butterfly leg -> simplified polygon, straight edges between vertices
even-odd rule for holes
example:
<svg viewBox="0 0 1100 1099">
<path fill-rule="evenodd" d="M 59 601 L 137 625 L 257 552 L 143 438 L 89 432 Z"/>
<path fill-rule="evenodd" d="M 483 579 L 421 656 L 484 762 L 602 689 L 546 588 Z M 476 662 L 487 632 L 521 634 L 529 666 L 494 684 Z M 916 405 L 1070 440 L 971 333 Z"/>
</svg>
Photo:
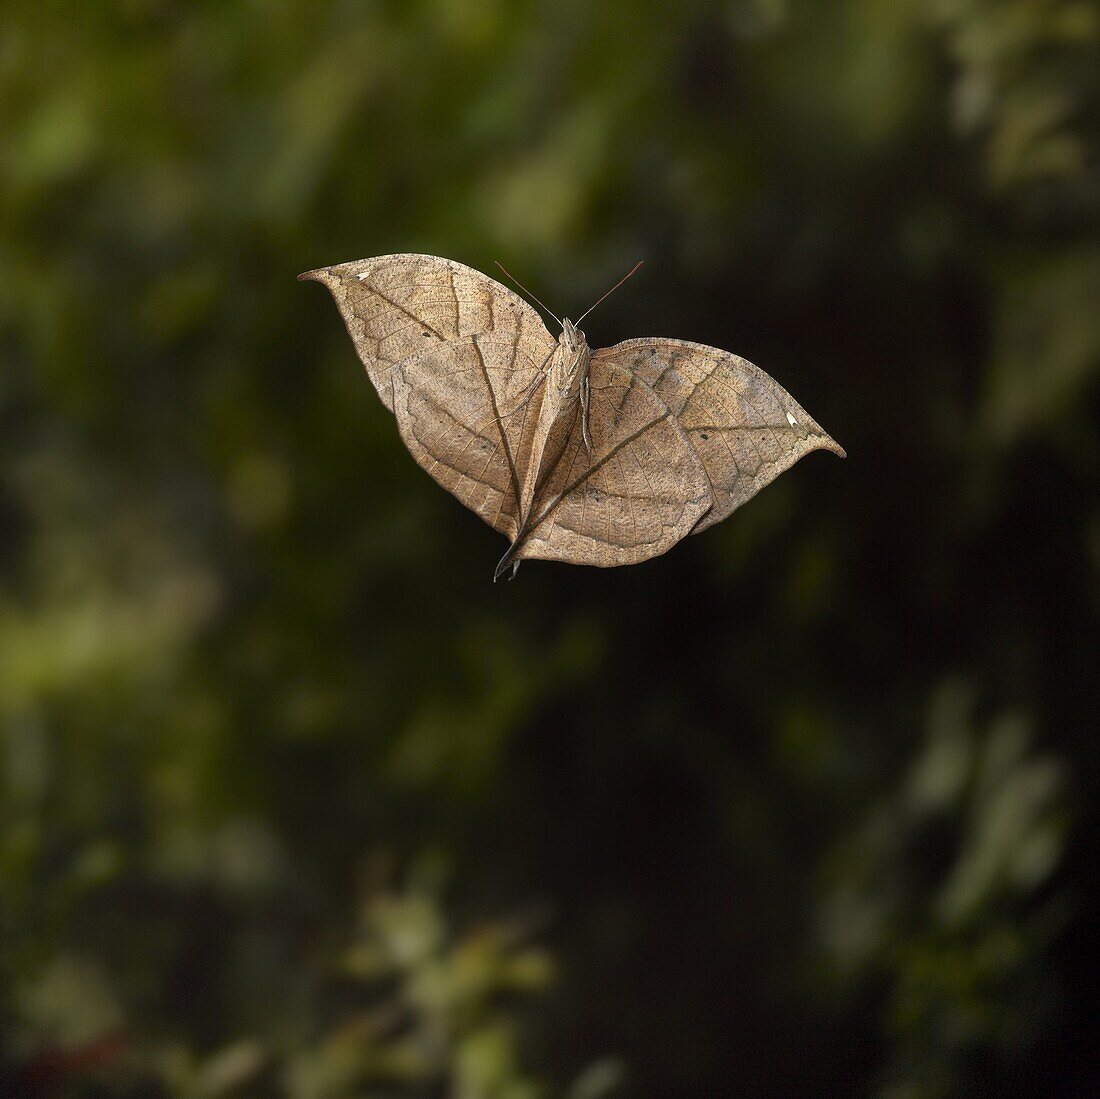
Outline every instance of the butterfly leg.
<svg viewBox="0 0 1100 1099">
<path fill-rule="evenodd" d="M 585 446 L 590 456 L 592 452 L 592 447 L 589 429 L 589 417 L 590 387 L 589 378 L 587 372 L 581 384 L 580 392 L 582 419 L 582 435 Z"/>
<path fill-rule="evenodd" d="M 522 400 L 510 411 L 502 414 L 499 418 L 501 420 L 508 419 L 523 410 L 535 394 L 539 382 L 543 380 L 544 376 L 540 374 L 532 382 L 528 387 Z"/>
<path fill-rule="evenodd" d="M 544 363 L 525 391 L 522 400 L 510 411 L 502 414 L 499 418 L 500 422 L 510 418 L 523 410 L 535 394 L 540 383 L 545 381 L 549 377 L 551 354 Z"/>
</svg>

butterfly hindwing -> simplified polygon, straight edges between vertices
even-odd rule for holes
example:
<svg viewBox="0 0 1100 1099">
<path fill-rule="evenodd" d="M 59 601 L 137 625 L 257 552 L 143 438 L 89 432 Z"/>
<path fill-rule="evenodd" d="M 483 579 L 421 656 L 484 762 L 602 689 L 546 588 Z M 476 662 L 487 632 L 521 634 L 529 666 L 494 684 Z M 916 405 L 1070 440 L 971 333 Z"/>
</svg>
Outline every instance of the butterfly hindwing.
<svg viewBox="0 0 1100 1099">
<path fill-rule="evenodd" d="M 541 342 L 495 335 L 468 337 L 424 350 L 394 366 L 391 377 L 393 406 L 401 436 L 414 459 L 440 484 L 494 528 L 514 540 L 520 525 L 520 500 L 545 381 L 545 349 Z"/>
<path fill-rule="evenodd" d="M 591 454 L 585 445 L 579 416 L 561 457 L 542 484 L 529 521 L 509 559 L 541 558 L 602 567 L 634 563 L 662 554 L 687 534 L 711 505 L 710 488 L 701 462 L 668 408 L 641 377 L 615 364 L 592 358 L 590 380 L 590 412 Z"/>
</svg>

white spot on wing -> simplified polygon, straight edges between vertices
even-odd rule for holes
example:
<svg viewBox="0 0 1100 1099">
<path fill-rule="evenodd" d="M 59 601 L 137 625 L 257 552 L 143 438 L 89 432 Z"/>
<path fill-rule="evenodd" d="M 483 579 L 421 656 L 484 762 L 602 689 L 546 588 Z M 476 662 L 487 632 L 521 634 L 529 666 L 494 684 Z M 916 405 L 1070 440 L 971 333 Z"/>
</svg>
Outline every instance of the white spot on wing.
<svg viewBox="0 0 1100 1099">
<path fill-rule="evenodd" d="M 365 271 L 357 275 L 357 280 L 361 281 L 365 280 L 369 275 L 369 271 Z"/>
<path fill-rule="evenodd" d="M 795 416 L 789 411 L 787 411 L 786 416 L 788 423 L 791 427 L 797 426 L 798 422 Z"/>
</svg>

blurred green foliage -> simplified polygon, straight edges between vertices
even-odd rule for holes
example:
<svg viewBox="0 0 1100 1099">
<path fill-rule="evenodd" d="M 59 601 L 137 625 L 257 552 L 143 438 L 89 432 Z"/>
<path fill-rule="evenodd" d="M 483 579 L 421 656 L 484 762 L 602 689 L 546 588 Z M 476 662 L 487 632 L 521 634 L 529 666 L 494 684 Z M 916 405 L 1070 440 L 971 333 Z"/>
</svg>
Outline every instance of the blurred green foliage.
<svg viewBox="0 0 1100 1099">
<path fill-rule="evenodd" d="M 1084 1094 L 1094 1089 L 1096 820 L 1100 573 L 1100 14 L 1092 0 L 704 0 L 683 4 L 517 0 L 121 0 L 87 5 L 7 0 L 0 41 L 0 1092 L 23 1096 L 436 1096 L 525 1099 L 530 1096 Z M 488 268 L 500 257 L 549 302 L 575 315 L 638 257 L 650 264 L 587 325 L 597 346 L 648 332 L 730 347 L 772 371 L 848 450 L 848 463 L 804 462 L 723 525 L 647 565 L 604 573 L 535 563 L 513 585 L 489 585 L 499 540 L 409 462 L 326 297 L 293 276 L 319 264 L 418 249 Z"/>
</svg>

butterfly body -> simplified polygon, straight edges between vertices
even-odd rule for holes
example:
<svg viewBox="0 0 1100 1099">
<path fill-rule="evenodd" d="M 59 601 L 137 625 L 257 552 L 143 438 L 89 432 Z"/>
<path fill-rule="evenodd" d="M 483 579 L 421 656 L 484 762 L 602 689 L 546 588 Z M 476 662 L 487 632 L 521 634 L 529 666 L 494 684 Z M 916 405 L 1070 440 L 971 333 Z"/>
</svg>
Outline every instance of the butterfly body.
<svg viewBox="0 0 1100 1099">
<path fill-rule="evenodd" d="M 523 487 L 520 512 L 522 517 L 529 517 L 536 492 L 545 479 L 545 475 L 559 459 L 574 429 L 578 415 L 582 417 L 582 436 L 588 438 L 588 411 L 582 398 L 587 391 L 591 354 L 583 334 L 566 319 L 558 347 L 552 356 L 545 381 L 541 385 L 537 424 L 532 441 L 531 457 L 526 467 L 527 474 Z"/>
<path fill-rule="evenodd" d="M 411 454 L 440 484 L 510 540 L 496 575 L 530 557 L 606 567 L 639 562 L 664 552 L 682 538 L 721 520 L 805 454 L 821 448 L 843 456 L 843 451 L 777 383 L 758 368 L 729 352 L 676 340 L 644 338 L 593 351 L 579 328 L 566 319 L 556 341 L 533 308 L 501 284 L 455 261 L 424 255 L 393 255 L 322 268 L 298 277 L 323 282 L 333 295 L 369 375 Z"/>
</svg>

